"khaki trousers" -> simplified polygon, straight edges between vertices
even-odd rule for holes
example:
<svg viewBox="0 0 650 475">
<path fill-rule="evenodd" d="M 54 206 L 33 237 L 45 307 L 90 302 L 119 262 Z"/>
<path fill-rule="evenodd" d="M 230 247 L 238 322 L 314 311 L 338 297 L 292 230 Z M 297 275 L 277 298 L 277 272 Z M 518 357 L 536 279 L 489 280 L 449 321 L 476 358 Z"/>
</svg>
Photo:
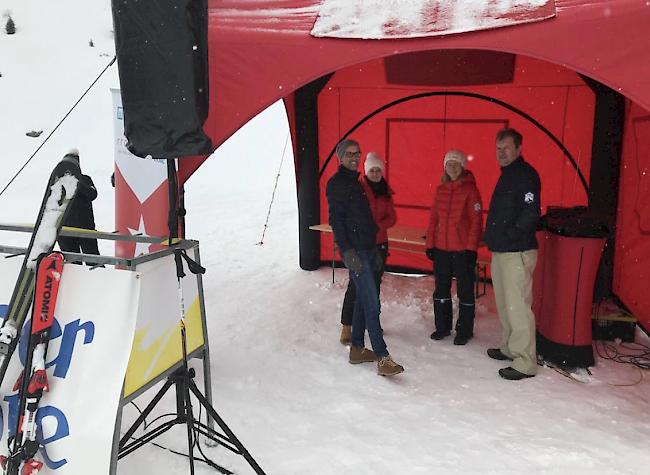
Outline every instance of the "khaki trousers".
<svg viewBox="0 0 650 475">
<path fill-rule="evenodd" d="M 492 253 L 491 274 L 497 308 L 503 331 L 500 351 L 513 359 L 511 366 L 518 371 L 532 376 L 537 372 L 536 349 L 536 334 L 535 319 L 532 309 L 532 277 L 537 259 L 537 249 L 519 252 Z"/>
</svg>

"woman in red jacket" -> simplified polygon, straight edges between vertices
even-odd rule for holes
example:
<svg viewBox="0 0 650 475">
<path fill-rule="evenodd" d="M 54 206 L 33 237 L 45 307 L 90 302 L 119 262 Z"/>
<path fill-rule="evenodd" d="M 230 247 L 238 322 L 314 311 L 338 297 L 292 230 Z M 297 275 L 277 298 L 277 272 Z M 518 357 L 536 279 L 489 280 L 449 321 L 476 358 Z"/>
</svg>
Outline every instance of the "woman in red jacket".
<svg viewBox="0 0 650 475">
<path fill-rule="evenodd" d="M 461 150 L 449 150 L 444 157 L 444 172 L 441 183 L 437 189 L 431 209 L 430 219 L 426 239 L 426 255 L 434 264 L 435 290 L 433 294 L 435 325 L 435 330 L 430 337 L 435 340 L 443 339 L 451 334 L 453 316 L 452 311 L 451 286 L 452 277 L 456 277 L 459 303 L 459 313 L 454 341 L 455 345 L 464 345 L 472 338 L 475 312 L 474 280 L 478 245 L 482 231 L 482 209 L 481 198 L 472 173 L 466 169 L 467 157 Z"/>
<path fill-rule="evenodd" d="M 374 220 L 378 228 L 376 239 L 378 254 L 378 267 L 375 273 L 375 279 L 378 295 L 388 253 L 388 242 L 387 229 L 395 225 L 396 218 L 392 196 L 393 192 L 389 187 L 383 175 L 385 168 L 384 161 L 374 152 L 368 152 L 364 165 L 365 175 L 359 179 L 368 200 Z M 356 292 L 353 282 L 349 281 L 344 299 L 341 316 L 342 329 L 340 339 L 341 343 L 346 344 L 350 343 L 351 337 L 351 330 Z"/>
</svg>

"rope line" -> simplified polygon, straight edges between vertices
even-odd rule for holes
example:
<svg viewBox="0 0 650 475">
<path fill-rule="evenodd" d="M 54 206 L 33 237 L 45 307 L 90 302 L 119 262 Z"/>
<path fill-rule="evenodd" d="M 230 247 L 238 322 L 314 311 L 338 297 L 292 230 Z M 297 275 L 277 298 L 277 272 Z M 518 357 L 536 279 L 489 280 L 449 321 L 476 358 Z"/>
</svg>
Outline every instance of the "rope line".
<svg viewBox="0 0 650 475">
<path fill-rule="evenodd" d="M 286 153 L 287 147 L 289 140 L 289 133 L 287 133 L 283 149 L 280 165 L 276 176 L 275 183 L 270 202 L 268 211 L 261 238 L 257 245 L 264 245 L 263 239 L 264 241 L 265 234 L 268 227 L 271 211 L 274 201 L 275 196 L 282 167 L 283 163 Z"/>
<path fill-rule="evenodd" d="M 57 124 L 50 133 L 9 181 L 0 192 L 0 197 L 4 193 L 31 161 L 40 150 L 48 141 L 86 95 L 94 86 L 108 69 L 116 60 L 116 55 L 112 59 L 100 73 L 85 91 Z"/>
</svg>

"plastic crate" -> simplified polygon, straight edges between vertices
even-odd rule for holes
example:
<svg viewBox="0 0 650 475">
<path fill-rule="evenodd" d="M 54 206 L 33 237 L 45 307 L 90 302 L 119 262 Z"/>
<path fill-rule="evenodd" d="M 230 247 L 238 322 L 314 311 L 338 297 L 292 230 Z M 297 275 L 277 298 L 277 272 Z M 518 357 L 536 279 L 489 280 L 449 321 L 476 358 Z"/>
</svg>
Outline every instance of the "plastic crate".
<svg viewBox="0 0 650 475">
<path fill-rule="evenodd" d="M 596 316 L 592 316 L 592 339 L 597 340 L 612 341 L 619 339 L 624 342 L 633 342 L 635 338 L 636 318 L 622 313 L 617 315 L 609 315 L 605 316 L 601 315 Z"/>
</svg>

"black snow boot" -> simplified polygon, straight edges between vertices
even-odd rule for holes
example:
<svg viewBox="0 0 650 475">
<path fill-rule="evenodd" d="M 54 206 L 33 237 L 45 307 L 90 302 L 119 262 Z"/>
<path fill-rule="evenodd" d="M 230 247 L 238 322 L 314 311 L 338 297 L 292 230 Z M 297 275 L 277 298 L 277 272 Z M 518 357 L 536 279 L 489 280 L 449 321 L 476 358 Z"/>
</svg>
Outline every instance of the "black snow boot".
<svg viewBox="0 0 650 475">
<path fill-rule="evenodd" d="M 431 335 L 431 339 L 438 340 L 450 335 L 451 332 L 453 316 L 452 311 L 452 302 L 451 298 L 438 299 L 434 296 L 433 303 L 434 301 L 434 319 L 436 331 Z"/>
<path fill-rule="evenodd" d="M 459 301 L 459 316 L 456 325 L 456 336 L 454 342 L 457 345 L 465 345 L 473 336 L 473 331 L 475 312 L 475 304 L 465 304 Z"/>
</svg>

